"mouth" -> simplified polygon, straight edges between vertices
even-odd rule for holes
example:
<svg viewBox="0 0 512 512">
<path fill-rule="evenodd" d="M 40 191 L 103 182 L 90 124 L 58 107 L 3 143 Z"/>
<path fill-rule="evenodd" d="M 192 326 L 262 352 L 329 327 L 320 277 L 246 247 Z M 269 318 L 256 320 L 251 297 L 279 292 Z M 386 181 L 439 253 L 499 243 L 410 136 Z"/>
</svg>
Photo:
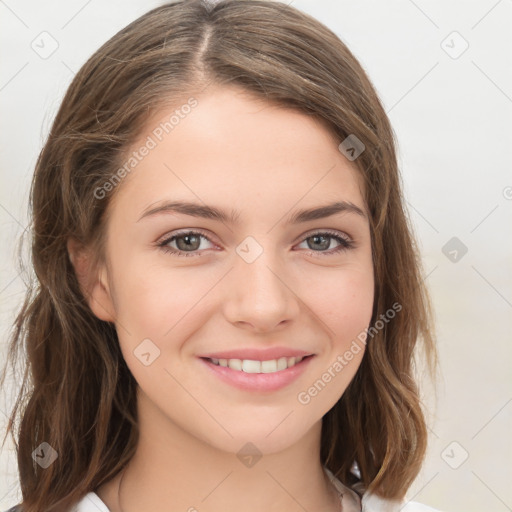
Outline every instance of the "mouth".
<svg viewBox="0 0 512 512">
<path fill-rule="evenodd" d="M 247 359 L 204 357 L 198 358 L 210 374 L 224 383 L 243 391 L 260 393 L 265 392 L 274 392 L 289 386 L 304 373 L 315 354 L 300 356 L 279 357 L 278 359 Z"/>
<path fill-rule="evenodd" d="M 228 368 L 235 371 L 253 374 L 270 374 L 286 370 L 295 366 L 305 359 L 312 357 L 314 355 L 307 355 L 309 356 L 295 357 L 283 357 L 276 359 L 264 360 L 244 359 L 206 358 L 202 358 L 217 366 Z"/>
</svg>

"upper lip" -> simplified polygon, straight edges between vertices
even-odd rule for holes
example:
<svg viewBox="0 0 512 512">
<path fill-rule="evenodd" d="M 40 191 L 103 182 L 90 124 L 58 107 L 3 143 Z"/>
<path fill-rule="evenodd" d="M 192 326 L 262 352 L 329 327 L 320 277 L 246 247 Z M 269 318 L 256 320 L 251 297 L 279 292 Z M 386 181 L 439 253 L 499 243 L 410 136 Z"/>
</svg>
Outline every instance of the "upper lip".
<svg viewBox="0 0 512 512">
<path fill-rule="evenodd" d="M 260 349 L 253 349 L 247 348 L 222 351 L 203 354 L 198 357 L 213 359 L 229 359 L 252 360 L 259 360 L 261 361 L 278 359 L 282 357 L 304 357 L 310 355 L 314 355 L 310 352 L 297 349 L 282 347 L 272 347 L 274 348 Z"/>
</svg>

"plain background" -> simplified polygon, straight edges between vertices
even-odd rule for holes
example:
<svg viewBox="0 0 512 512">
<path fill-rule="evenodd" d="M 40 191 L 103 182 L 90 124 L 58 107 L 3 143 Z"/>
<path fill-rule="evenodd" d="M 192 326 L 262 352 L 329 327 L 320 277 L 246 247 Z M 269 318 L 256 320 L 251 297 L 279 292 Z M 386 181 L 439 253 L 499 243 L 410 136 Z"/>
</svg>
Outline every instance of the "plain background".
<svg viewBox="0 0 512 512">
<path fill-rule="evenodd" d="M 512 217 L 511 132 L 512 110 L 511 1 L 416 1 L 408 0 L 374 1 L 294 0 L 291 4 L 321 20 L 344 41 L 366 69 L 385 106 L 397 136 L 407 204 L 419 240 L 425 273 L 435 307 L 442 376 L 438 386 L 438 401 L 430 419 L 431 438 L 427 461 L 409 496 L 446 512 L 491 510 L 497 512 L 512 510 L 512 440 L 511 335 L 512 289 L 510 221 Z M 5 356 L 7 333 L 23 294 L 23 282 L 17 273 L 15 243 L 27 224 L 27 202 L 30 179 L 38 153 L 64 93 L 75 72 L 100 45 L 134 19 L 163 2 L 136 0 L 94 0 L 46 1 L 0 0 L 0 47 L 2 62 L 0 70 L 1 154 L 0 223 L 2 232 L 0 280 L 1 328 L 0 363 Z M 13 446 L 8 441 L 0 455 L 0 510 L 4 510 L 17 503 L 19 495 Z M 33 48 L 45 36 L 47 50 L 52 44 L 45 31 L 59 44 L 53 55 L 43 59 Z M 0 410 L 0 434 L 4 434 L 11 391 L 4 390 Z M 433 393 L 426 392 L 425 401 L 433 404 Z"/>
</svg>

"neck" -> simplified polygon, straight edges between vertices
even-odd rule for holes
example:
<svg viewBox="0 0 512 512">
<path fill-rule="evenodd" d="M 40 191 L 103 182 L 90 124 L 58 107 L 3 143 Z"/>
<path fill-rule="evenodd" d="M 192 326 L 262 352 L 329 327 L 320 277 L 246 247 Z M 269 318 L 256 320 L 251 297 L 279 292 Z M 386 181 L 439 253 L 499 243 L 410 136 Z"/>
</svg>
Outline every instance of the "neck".
<svg viewBox="0 0 512 512">
<path fill-rule="evenodd" d="M 121 475 L 116 479 L 117 487 L 115 501 L 112 492 L 100 495 L 112 512 L 134 512 L 142 510 L 165 511 L 211 512 L 221 510 L 243 510 L 247 512 L 302 512 L 306 510 L 321 510 L 336 512 L 340 510 L 339 497 L 322 468 L 319 457 L 320 447 L 321 423 L 315 424 L 299 442 L 283 450 L 257 458 L 220 450 L 196 438 L 162 416 L 158 417 L 144 409 L 152 404 L 139 399 L 140 436 L 135 454 Z M 151 422 L 143 420 L 151 416 Z"/>
</svg>

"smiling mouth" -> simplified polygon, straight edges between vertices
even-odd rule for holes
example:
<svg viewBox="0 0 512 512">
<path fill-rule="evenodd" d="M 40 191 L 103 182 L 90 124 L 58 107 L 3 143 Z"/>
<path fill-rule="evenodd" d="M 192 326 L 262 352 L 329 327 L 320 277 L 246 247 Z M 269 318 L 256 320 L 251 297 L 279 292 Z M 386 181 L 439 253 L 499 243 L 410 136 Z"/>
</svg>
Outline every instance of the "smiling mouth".
<svg viewBox="0 0 512 512">
<path fill-rule="evenodd" d="M 266 360 L 265 361 L 245 359 L 230 359 L 202 358 L 216 365 L 229 368 L 232 370 L 248 373 L 258 374 L 263 373 L 276 373 L 293 367 L 298 364 L 303 360 L 312 357 L 312 355 L 302 357 L 282 357 L 278 359 Z"/>
</svg>

